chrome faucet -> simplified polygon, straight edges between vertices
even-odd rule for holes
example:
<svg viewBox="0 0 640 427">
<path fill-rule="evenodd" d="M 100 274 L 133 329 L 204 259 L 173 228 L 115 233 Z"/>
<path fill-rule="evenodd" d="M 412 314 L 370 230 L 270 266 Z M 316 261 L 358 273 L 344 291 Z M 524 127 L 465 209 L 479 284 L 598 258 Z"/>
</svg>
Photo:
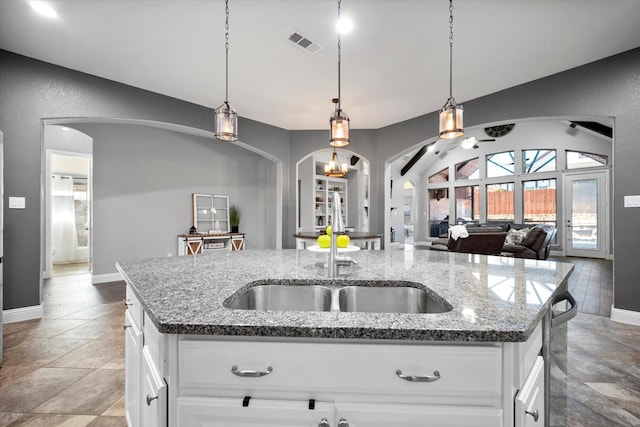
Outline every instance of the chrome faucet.
<svg viewBox="0 0 640 427">
<path fill-rule="evenodd" d="M 340 196 L 338 192 L 334 192 L 332 196 L 333 198 L 331 210 L 331 241 L 328 264 L 329 272 L 329 277 L 334 278 L 338 276 L 338 264 L 337 235 L 345 233 L 345 229 L 340 204 Z"/>
</svg>

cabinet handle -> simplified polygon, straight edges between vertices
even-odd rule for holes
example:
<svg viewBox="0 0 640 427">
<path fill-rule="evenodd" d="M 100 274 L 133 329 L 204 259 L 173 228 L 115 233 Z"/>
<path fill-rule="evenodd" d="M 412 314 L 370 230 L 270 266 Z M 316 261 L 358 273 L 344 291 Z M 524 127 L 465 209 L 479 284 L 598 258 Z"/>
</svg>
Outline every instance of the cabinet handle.
<svg viewBox="0 0 640 427">
<path fill-rule="evenodd" d="M 123 328 L 125 330 L 130 327 L 132 326 L 130 325 L 124 325 Z"/>
<path fill-rule="evenodd" d="M 349 427 L 349 423 L 343 418 L 342 418 L 339 420 L 338 427 Z"/>
<path fill-rule="evenodd" d="M 432 376 L 426 375 L 427 376 L 415 375 L 403 375 L 401 370 L 397 370 L 396 375 L 400 378 L 407 381 L 414 382 L 432 382 L 436 381 L 440 379 L 440 375 L 439 371 L 435 370 Z"/>
<path fill-rule="evenodd" d="M 539 413 L 537 409 L 531 412 L 527 410 L 525 410 L 525 413 L 532 416 L 534 420 L 534 422 L 537 422 L 539 418 Z"/>
<path fill-rule="evenodd" d="M 274 370 L 271 366 L 267 367 L 266 371 L 240 370 L 238 370 L 238 367 L 234 365 L 231 369 L 231 373 L 237 376 L 242 377 L 261 377 L 265 376 L 269 374 Z"/>
<path fill-rule="evenodd" d="M 327 419 L 328 418 L 322 418 L 319 424 L 318 423 L 318 427 L 330 427 L 330 425 Z"/>
<path fill-rule="evenodd" d="M 147 395 L 146 398 L 146 402 L 148 406 L 151 406 L 151 402 L 154 400 L 158 399 L 158 396 L 155 396 L 153 397 L 149 395 Z"/>
<path fill-rule="evenodd" d="M 124 299 L 123 302 L 123 304 L 126 305 L 124 306 L 128 308 L 130 304 L 128 299 Z"/>
</svg>

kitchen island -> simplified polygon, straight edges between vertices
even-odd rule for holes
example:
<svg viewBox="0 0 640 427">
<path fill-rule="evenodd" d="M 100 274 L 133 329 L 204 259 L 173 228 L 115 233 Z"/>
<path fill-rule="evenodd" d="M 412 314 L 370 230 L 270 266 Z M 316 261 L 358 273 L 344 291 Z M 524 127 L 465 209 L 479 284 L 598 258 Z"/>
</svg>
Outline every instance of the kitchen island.
<svg viewBox="0 0 640 427">
<path fill-rule="evenodd" d="M 325 264 L 328 255 L 296 250 L 251 250 L 174 258 L 122 261 L 117 266 L 127 283 L 127 415 L 132 425 L 285 425 L 359 426 L 392 425 L 522 425 L 544 417 L 542 359 L 543 322 L 553 299 L 564 291 L 573 265 L 555 262 L 426 251 L 362 251 L 349 254 L 358 264 L 340 268 L 338 279 L 328 279 Z M 370 286 L 408 284 L 425 290 L 452 310 L 441 313 L 394 313 L 322 311 L 270 311 L 227 309 L 234 293 L 271 283 L 298 285 L 320 284 L 338 287 L 345 285 Z"/>
</svg>

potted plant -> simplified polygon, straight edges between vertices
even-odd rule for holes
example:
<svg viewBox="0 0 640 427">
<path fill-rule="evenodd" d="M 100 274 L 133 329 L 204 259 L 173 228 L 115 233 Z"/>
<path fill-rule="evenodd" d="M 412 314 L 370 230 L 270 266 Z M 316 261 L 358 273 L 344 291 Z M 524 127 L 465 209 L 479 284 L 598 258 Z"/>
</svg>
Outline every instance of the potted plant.
<svg viewBox="0 0 640 427">
<path fill-rule="evenodd" d="M 237 233 L 239 229 L 239 225 L 241 216 L 238 206 L 234 205 L 232 205 L 231 207 L 230 205 L 229 215 L 229 219 L 232 233 Z"/>
</svg>

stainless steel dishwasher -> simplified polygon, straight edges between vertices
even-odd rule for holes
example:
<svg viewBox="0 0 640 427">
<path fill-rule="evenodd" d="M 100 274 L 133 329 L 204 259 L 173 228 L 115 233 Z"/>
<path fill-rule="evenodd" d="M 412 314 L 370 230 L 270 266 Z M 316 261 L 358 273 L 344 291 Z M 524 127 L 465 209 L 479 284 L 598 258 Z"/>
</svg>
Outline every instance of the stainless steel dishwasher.
<svg viewBox="0 0 640 427">
<path fill-rule="evenodd" d="M 567 345 L 568 327 L 567 322 L 576 316 L 578 310 L 576 301 L 569 291 L 565 291 L 554 298 L 543 321 L 543 346 L 545 394 L 545 414 L 544 427 L 566 426 L 567 414 Z"/>
</svg>

